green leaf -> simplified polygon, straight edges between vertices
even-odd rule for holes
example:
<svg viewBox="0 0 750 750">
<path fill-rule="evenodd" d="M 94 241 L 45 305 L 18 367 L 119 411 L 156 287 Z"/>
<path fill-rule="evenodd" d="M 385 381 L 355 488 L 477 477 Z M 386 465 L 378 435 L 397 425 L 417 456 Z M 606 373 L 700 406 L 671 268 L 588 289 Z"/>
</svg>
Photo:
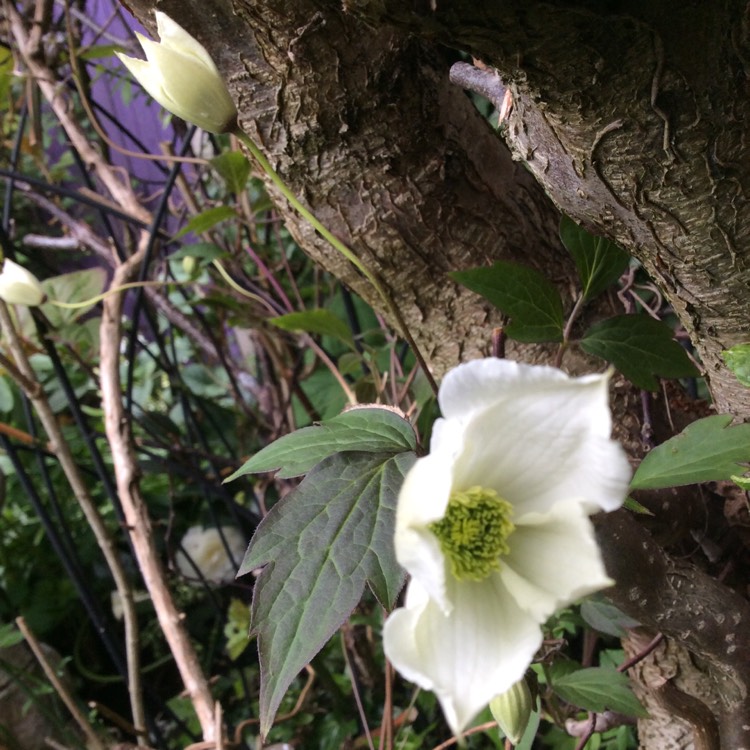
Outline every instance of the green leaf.
<svg viewBox="0 0 750 750">
<path fill-rule="evenodd" d="M 93 268 L 72 272 L 49 278 L 40 283 L 49 298 L 63 302 L 83 302 L 95 297 L 103 292 L 106 284 L 106 271 L 102 268 Z M 60 328 L 66 324 L 73 322 L 91 310 L 94 305 L 89 305 L 79 308 L 71 309 L 61 308 L 46 302 L 41 308 L 54 328 Z"/>
<path fill-rule="evenodd" d="M 333 337 L 354 349 L 354 341 L 349 327 L 340 319 L 327 309 L 315 309 L 313 310 L 291 313 L 272 318 L 269 322 L 280 329 L 293 332 L 304 332 L 321 335 L 325 335 Z"/>
<path fill-rule="evenodd" d="M 250 173 L 251 168 L 248 160 L 240 151 L 231 151 L 220 154 L 209 161 L 225 182 L 228 191 L 235 194 L 241 193 L 245 189 Z"/>
<path fill-rule="evenodd" d="M 567 216 L 563 216 L 560 225 L 560 236 L 563 243 L 574 259 L 581 282 L 584 298 L 589 299 L 596 296 L 609 286 L 618 280 L 629 264 L 629 255 L 618 246 L 608 240 L 591 235 Z"/>
<path fill-rule="evenodd" d="M 563 305 L 556 288 L 540 274 L 532 269 L 512 262 L 500 261 L 492 266 L 450 273 L 451 278 L 471 290 L 483 296 L 511 319 L 504 332 L 511 338 L 525 342 L 557 342 L 563 339 Z"/>
<path fill-rule="evenodd" d="M 416 439 L 414 431 L 409 422 L 390 410 L 376 407 L 365 407 L 348 410 L 318 425 L 301 429 L 279 439 L 256 454 L 226 480 L 228 482 L 246 474 L 279 470 L 279 479 L 304 475 L 319 462 L 338 452 L 351 451 L 385 454 L 393 454 L 416 450 Z"/>
<path fill-rule="evenodd" d="M 624 629 L 639 626 L 639 622 L 628 616 L 612 604 L 601 599 L 588 598 L 582 603 L 580 609 L 581 616 L 588 626 L 599 632 L 621 638 L 625 633 Z"/>
<path fill-rule="evenodd" d="M 404 574 L 396 560 L 393 544 L 396 500 L 405 475 L 416 459 L 413 453 L 391 456 L 369 453 L 337 453 L 317 465 L 297 488 L 279 502 L 259 525 L 239 571 L 239 576 L 261 566 L 266 566 L 255 583 L 251 618 L 253 634 L 257 634 L 261 671 L 260 707 L 261 735 L 267 735 L 279 705 L 290 683 L 335 632 L 358 604 L 367 583 L 384 608 L 391 608 L 402 585 Z"/>
<path fill-rule="evenodd" d="M 681 433 L 658 446 L 645 456 L 631 482 L 631 489 L 654 489 L 730 479 L 734 475 L 742 473 L 745 469 L 741 464 L 750 462 L 750 424 L 740 424 L 729 427 L 732 415 L 714 415 L 693 422 Z"/>
<path fill-rule="evenodd" d="M 200 260 L 207 264 L 214 260 L 228 256 L 228 253 L 217 245 L 210 242 L 200 242 L 187 245 L 185 245 L 178 250 L 170 254 L 169 260 L 173 261 L 192 257 Z"/>
<path fill-rule="evenodd" d="M 750 344 L 740 344 L 723 351 L 721 355 L 728 367 L 733 373 L 741 384 L 750 388 Z"/>
<path fill-rule="evenodd" d="M 668 378 L 693 377 L 699 374 L 684 349 L 674 340 L 672 331 L 667 325 L 644 314 L 618 316 L 605 320 L 591 327 L 579 343 L 586 352 L 610 362 L 637 387 L 648 390 L 657 390 L 658 382 L 655 376 Z"/>
<path fill-rule="evenodd" d="M 228 607 L 226 621 L 224 628 L 224 634 L 227 640 L 226 645 L 227 652 L 231 660 L 234 661 L 242 654 L 250 643 L 248 633 L 250 625 L 250 610 L 246 603 L 237 598 L 232 598 Z"/>
<path fill-rule="evenodd" d="M 236 216 L 236 212 L 234 207 L 223 205 L 207 209 L 192 217 L 182 229 L 175 235 L 173 239 L 177 239 L 189 233 L 202 234 L 220 223 Z"/>
<path fill-rule="evenodd" d="M 555 693 L 564 700 L 583 709 L 599 713 L 610 710 L 636 717 L 646 717 L 648 714 L 631 690 L 628 677 L 614 669 L 593 667 L 579 670 L 554 680 L 552 687 Z"/>
</svg>

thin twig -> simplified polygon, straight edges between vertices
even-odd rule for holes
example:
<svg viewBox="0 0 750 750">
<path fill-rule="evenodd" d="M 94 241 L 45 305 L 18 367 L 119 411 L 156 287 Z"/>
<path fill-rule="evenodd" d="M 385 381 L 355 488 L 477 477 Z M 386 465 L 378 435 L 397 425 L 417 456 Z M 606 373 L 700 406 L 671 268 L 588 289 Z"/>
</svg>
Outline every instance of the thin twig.
<svg viewBox="0 0 750 750">
<path fill-rule="evenodd" d="M 80 710 L 71 694 L 59 678 L 46 657 L 39 643 L 27 625 L 23 617 L 18 617 L 15 621 L 50 683 L 54 688 L 83 732 L 87 739 L 88 747 L 92 750 L 106 750 L 104 745 L 85 716 Z"/>
</svg>

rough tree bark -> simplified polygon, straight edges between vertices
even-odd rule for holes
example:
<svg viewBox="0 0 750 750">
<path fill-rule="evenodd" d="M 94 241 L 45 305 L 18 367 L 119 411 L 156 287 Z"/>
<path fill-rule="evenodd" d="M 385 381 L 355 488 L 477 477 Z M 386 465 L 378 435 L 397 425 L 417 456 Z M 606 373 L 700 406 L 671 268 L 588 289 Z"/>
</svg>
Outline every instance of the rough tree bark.
<svg viewBox="0 0 750 750">
<path fill-rule="evenodd" d="M 717 408 L 743 418 L 750 416 L 750 395 L 723 366 L 720 351 L 750 338 L 749 250 L 750 123 L 750 6 L 743 0 L 685 4 L 676 0 L 413 0 L 300 0 L 213 0 L 165 0 L 158 5 L 199 38 L 214 56 L 238 102 L 241 124 L 265 152 L 290 187 L 382 277 L 436 373 L 487 351 L 488 331 L 496 318 L 472 295 L 452 284 L 444 274 L 501 258 L 521 260 L 543 270 L 568 296 L 574 269 L 557 241 L 557 215 L 549 199 L 595 232 L 612 237 L 641 260 L 675 307 L 705 366 Z M 638 523 L 615 515 L 600 522 L 609 568 L 619 581 L 612 598 L 646 626 L 665 633 L 710 688 L 699 693 L 685 680 L 672 686 L 679 697 L 695 692 L 714 720 L 723 749 L 750 748 L 750 664 L 747 641 L 748 601 L 689 562 L 676 564 Z M 505 130 L 507 144 L 477 115 L 468 97 L 447 79 L 458 48 L 494 67 L 512 92 L 513 106 Z M 377 300 L 358 275 L 279 200 L 278 204 L 300 244 L 314 258 L 377 306 Z M 639 399 L 622 389 L 620 421 L 631 439 L 639 427 L 633 406 Z M 703 741 L 698 730 L 668 744 L 664 726 L 655 740 L 641 739 L 646 747 L 688 747 Z M 154 0 L 129 0 L 128 6 L 149 26 Z M 743 594 L 748 577 L 744 547 L 731 583 Z M 543 361 L 549 354 L 543 347 L 525 348 L 524 360 Z M 667 716 L 678 714 L 673 692 L 666 697 Z"/>
</svg>

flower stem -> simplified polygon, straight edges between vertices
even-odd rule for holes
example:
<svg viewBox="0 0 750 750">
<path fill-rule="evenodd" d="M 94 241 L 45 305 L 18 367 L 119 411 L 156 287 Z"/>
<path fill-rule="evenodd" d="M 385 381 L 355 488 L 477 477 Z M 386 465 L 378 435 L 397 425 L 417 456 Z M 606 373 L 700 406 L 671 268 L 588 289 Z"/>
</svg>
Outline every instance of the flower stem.
<svg viewBox="0 0 750 750">
<path fill-rule="evenodd" d="M 238 130 L 234 134 L 244 144 L 275 186 L 302 217 L 367 279 L 383 302 L 387 310 L 393 317 L 423 370 L 434 392 L 437 393 L 437 385 L 422 354 L 412 336 L 397 306 L 374 271 L 368 268 L 354 252 L 335 236 L 301 203 L 274 169 L 268 160 L 247 134 Z"/>
</svg>

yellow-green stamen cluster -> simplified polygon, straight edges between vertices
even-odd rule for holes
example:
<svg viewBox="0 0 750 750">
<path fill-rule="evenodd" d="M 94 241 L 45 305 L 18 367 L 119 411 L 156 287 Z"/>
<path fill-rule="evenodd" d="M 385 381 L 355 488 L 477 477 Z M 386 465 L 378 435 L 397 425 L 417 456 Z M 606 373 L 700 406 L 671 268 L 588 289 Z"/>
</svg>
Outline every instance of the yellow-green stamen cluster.
<svg viewBox="0 0 750 750">
<path fill-rule="evenodd" d="M 429 528 L 438 539 L 442 550 L 449 562 L 452 574 L 459 580 L 481 581 L 494 571 L 500 569 L 500 557 L 509 552 L 508 538 L 515 528 L 510 520 L 512 505 L 490 489 L 476 486 L 461 492 L 452 492 L 445 515 L 440 521 L 430 524 Z"/>
</svg>

